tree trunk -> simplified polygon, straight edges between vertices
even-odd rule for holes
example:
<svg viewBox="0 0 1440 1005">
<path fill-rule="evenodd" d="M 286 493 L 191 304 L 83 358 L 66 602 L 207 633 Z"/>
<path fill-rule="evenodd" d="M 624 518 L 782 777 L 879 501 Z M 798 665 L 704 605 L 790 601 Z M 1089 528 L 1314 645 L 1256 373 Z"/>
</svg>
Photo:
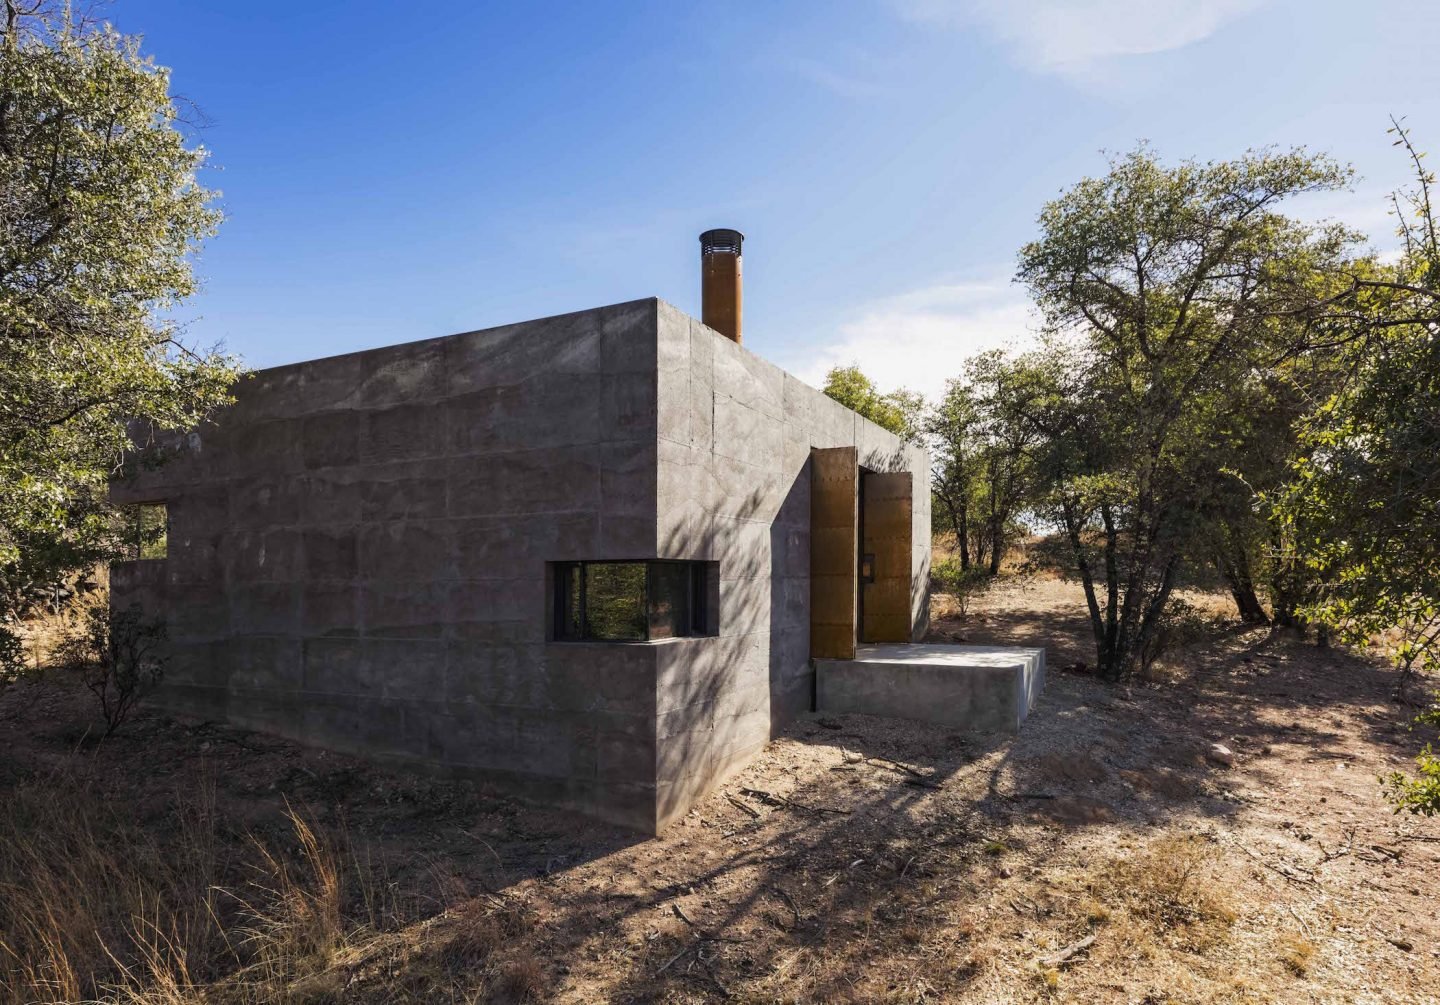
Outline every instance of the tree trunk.
<svg viewBox="0 0 1440 1005">
<path fill-rule="evenodd" d="M 1118 531 L 1108 504 L 1100 507 L 1105 535 L 1106 610 L 1104 655 L 1096 670 L 1104 679 L 1115 680 L 1123 674 L 1123 626 L 1120 619 L 1119 590 L 1119 571 L 1117 561 L 1118 543 Z"/>
<path fill-rule="evenodd" d="M 958 507 L 958 520 L 956 524 L 957 543 L 960 549 L 961 565 L 962 570 L 968 570 L 971 564 L 970 559 L 968 516 L 966 503 L 962 501 Z"/>
<path fill-rule="evenodd" d="M 990 529 L 990 558 L 988 571 L 990 576 L 998 576 L 1004 553 L 1004 536 L 1003 519 L 992 517 Z"/>
<path fill-rule="evenodd" d="M 1061 506 L 1067 535 L 1072 547 L 1073 558 L 1080 575 L 1097 649 L 1097 672 L 1103 672 L 1109 661 L 1107 638 L 1095 589 L 1094 580 L 1089 563 L 1086 559 L 1077 516 L 1070 500 L 1063 500 Z"/>
<path fill-rule="evenodd" d="M 961 499 L 958 504 L 943 484 L 936 490 L 949 513 L 952 530 L 956 537 L 960 555 L 962 570 L 968 570 L 970 563 L 970 557 L 968 535 L 968 517 L 965 500 Z"/>
<path fill-rule="evenodd" d="M 1158 589 L 1145 611 L 1134 637 L 1133 644 L 1125 657 L 1129 663 L 1139 662 L 1141 671 L 1149 671 L 1148 665 L 1151 641 L 1159 627 L 1174 586 L 1175 576 L 1179 566 L 1179 555 L 1172 555 L 1165 566 Z"/>
<path fill-rule="evenodd" d="M 1236 605 L 1240 619 L 1244 624 L 1259 625 L 1269 624 L 1270 620 L 1257 594 L 1248 556 L 1243 546 L 1231 546 L 1223 549 L 1217 557 L 1218 564 Z"/>
</svg>

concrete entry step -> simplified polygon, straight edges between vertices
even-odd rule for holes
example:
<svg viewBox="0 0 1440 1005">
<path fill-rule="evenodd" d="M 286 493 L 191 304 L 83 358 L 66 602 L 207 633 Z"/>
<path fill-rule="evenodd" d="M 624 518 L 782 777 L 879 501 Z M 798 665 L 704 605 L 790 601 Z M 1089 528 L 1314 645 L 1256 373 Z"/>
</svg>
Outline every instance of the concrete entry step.
<svg viewBox="0 0 1440 1005">
<path fill-rule="evenodd" d="M 854 660 L 816 659 L 817 712 L 858 713 L 934 722 L 980 731 L 1018 731 L 1043 687 L 1045 672 L 1045 649 L 917 643 L 858 645 Z"/>
</svg>

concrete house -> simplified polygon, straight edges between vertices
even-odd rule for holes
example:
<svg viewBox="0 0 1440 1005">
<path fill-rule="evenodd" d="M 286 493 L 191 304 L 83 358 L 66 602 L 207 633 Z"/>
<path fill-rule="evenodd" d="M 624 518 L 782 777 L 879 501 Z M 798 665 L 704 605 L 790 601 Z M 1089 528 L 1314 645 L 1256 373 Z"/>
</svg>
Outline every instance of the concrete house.
<svg viewBox="0 0 1440 1005">
<path fill-rule="evenodd" d="M 112 605 L 138 604 L 166 618 L 173 656 L 160 697 L 170 707 L 344 751 L 479 777 L 524 796 L 648 831 L 660 830 L 763 746 L 789 720 L 816 707 L 816 659 L 852 660 L 857 644 L 917 641 L 927 629 L 930 499 L 927 455 L 746 350 L 740 340 L 740 234 L 716 230 L 703 235 L 705 325 L 656 298 L 265 370 L 239 384 L 236 404 L 198 432 L 149 446 L 111 490 L 115 502 L 164 508 L 165 552 L 112 567 Z"/>
</svg>

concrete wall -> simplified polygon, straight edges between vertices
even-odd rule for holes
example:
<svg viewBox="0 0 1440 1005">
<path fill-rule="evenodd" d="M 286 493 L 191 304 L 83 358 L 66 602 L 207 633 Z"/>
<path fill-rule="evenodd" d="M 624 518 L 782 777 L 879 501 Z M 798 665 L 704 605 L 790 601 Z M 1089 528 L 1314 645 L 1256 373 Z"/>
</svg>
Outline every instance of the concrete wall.
<svg viewBox="0 0 1440 1005">
<path fill-rule="evenodd" d="M 479 773 L 524 794 L 645 829 L 654 826 L 656 654 L 653 646 L 546 644 L 546 561 L 646 558 L 656 551 L 656 301 L 646 301 L 266 370 L 239 385 L 236 405 L 175 450 L 172 461 L 112 487 L 117 502 L 165 500 L 170 518 L 168 558 L 158 562 L 123 563 L 112 571 L 115 604 L 139 600 L 164 610 L 176 654 L 162 697 L 175 707 L 333 748 Z"/>
<path fill-rule="evenodd" d="M 663 826 L 761 748 L 784 722 L 813 707 L 814 673 L 809 656 L 810 451 L 814 448 L 856 446 L 861 467 L 877 471 L 909 470 L 914 474 L 913 613 L 915 638 L 927 629 L 930 540 L 929 465 L 927 455 L 663 302 L 658 313 L 658 514 L 656 547 L 660 557 L 720 561 L 720 637 L 680 640 L 658 648 L 657 731 L 659 818 Z"/>
<path fill-rule="evenodd" d="M 169 462 L 113 485 L 116 502 L 165 501 L 170 513 L 169 557 L 112 568 L 113 603 L 140 601 L 165 614 L 176 655 L 163 696 L 173 707 L 337 749 L 483 776 L 521 794 L 645 830 L 661 828 L 767 741 L 777 727 L 813 706 L 814 677 L 809 658 L 810 449 L 853 445 L 866 469 L 914 472 L 914 622 L 919 637 L 928 611 L 929 481 L 925 455 L 661 301 L 645 301 L 262 371 L 238 389 L 238 403 L 186 442 L 168 444 Z M 700 559 L 719 562 L 719 636 L 640 644 L 546 642 L 546 562 L 646 558 Z"/>
</svg>

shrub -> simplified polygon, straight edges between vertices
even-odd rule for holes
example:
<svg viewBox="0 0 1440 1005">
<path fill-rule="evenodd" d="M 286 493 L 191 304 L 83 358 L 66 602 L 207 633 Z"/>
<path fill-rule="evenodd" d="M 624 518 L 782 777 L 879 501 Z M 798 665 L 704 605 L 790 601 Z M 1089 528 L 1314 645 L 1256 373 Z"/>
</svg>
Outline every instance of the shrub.
<svg viewBox="0 0 1440 1005">
<path fill-rule="evenodd" d="M 1154 630 L 1143 642 L 1140 654 L 1141 673 L 1148 676 L 1154 664 L 1162 657 L 1206 638 L 1213 626 L 1211 621 L 1202 611 L 1186 601 L 1177 598 L 1170 601 L 1160 615 Z"/>
<path fill-rule="evenodd" d="M 24 658 L 23 647 L 19 637 L 12 631 L 0 624 L 0 688 L 24 675 L 27 668 Z"/>
<path fill-rule="evenodd" d="M 989 585 L 989 577 L 984 570 L 973 566 L 964 570 L 957 559 L 949 558 L 933 564 L 931 572 L 931 579 L 936 588 L 954 598 L 961 616 L 968 614 L 969 605 L 972 599 L 984 591 Z"/>
<path fill-rule="evenodd" d="M 1440 754 L 1431 743 L 1415 758 L 1419 773 L 1414 778 L 1398 771 L 1382 778 L 1389 800 L 1397 813 L 1404 811 L 1426 816 L 1440 815 Z M 1435 705 L 1416 719 L 1416 725 L 1440 727 L 1440 693 L 1437 693 Z"/>
<path fill-rule="evenodd" d="M 91 600 L 81 613 L 79 629 L 57 647 L 55 660 L 60 666 L 80 672 L 85 686 L 97 697 L 106 726 L 104 737 L 109 737 L 122 725 L 141 697 L 152 689 L 163 677 L 168 658 L 165 652 L 166 628 L 162 620 L 147 617 L 137 605 L 113 614 L 107 600 Z"/>
</svg>

